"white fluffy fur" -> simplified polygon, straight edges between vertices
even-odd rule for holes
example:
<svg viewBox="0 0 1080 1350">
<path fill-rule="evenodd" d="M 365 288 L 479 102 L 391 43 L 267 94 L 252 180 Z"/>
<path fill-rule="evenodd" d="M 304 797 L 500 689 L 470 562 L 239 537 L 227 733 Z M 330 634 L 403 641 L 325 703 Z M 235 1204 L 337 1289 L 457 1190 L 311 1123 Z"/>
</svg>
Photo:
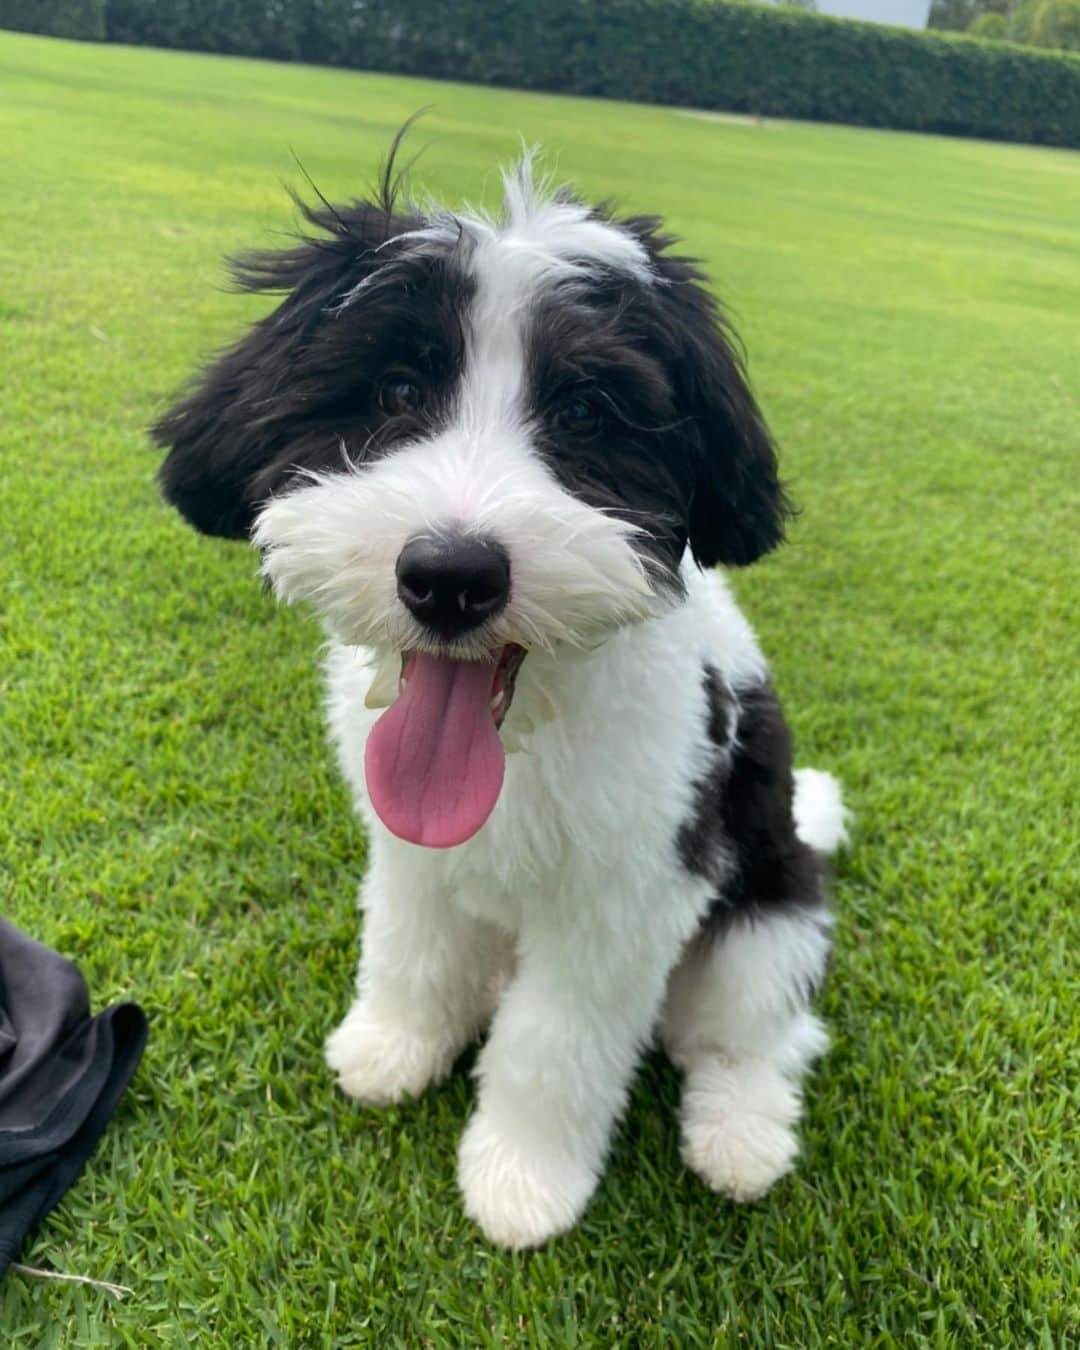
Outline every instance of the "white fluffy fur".
<svg viewBox="0 0 1080 1350">
<path fill-rule="evenodd" d="M 848 841 L 848 813 L 843 803 L 840 785 L 832 775 L 819 770 L 804 768 L 795 772 L 795 795 L 794 810 L 798 834 L 802 841 L 820 853 L 829 856 Z"/>
<path fill-rule="evenodd" d="M 804 1006 L 806 992 L 818 984 L 824 972 L 829 948 L 828 928 L 821 916 L 785 914 L 753 921 L 737 920 L 718 944 L 708 936 L 692 942 L 671 979 L 662 1024 L 662 1038 L 671 1058 L 686 1074 L 681 1116 L 684 1160 L 712 1187 L 739 1201 L 755 1199 L 790 1168 L 799 1152 L 794 1128 L 800 1113 L 800 1080 L 811 1063 L 828 1045 L 820 1020 Z"/>
<path fill-rule="evenodd" d="M 334 635 L 327 665 L 330 726 L 340 761 L 371 834 L 371 864 L 360 895 L 365 918 L 356 1002 L 326 1048 L 343 1089 L 361 1102 L 392 1102 L 444 1077 L 460 1050 L 492 1022 L 478 1065 L 479 1103 L 460 1145 L 459 1176 L 467 1210 L 492 1240 L 510 1247 L 531 1247 L 574 1225 L 593 1191 L 640 1052 L 657 1029 L 687 1078 L 683 1115 L 685 1159 L 709 1184 L 739 1200 L 757 1196 L 792 1164 L 800 1075 L 826 1042 L 819 1024 L 793 992 L 817 982 L 826 959 L 826 932 L 812 921 L 782 916 L 754 926 L 734 926 L 719 946 L 694 939 L 714 888 L 682 865 L 675 843 L 705 766 L 703 662 L 710 662 L 734 688 L 762 680 L 766 669 L 755 639 L 722 580 L 685 565 L 686 603 L 661 603 L 632 541 L 632 527 L 583 504 L 559 486 L 533 449 L 525 416 L 521 314 L 552 273 L 586 254 L 632 269 L 649 266 L 636 240 L 567 203 L 535 204 L 511 183 L 506 222 L 468 221 L 477 291 L 467 331 L 465 374 L 457 411 L 448 428 L 366 467 L 318 477 L 269 504 L 254 534 L 278 594 L 315 601 Z M 498 538 L 510 552 L 513 581 L 511 604 L 483 636 L 487 648 L 515 640 L 529 648 L 503 735 L 521 751 L 509 755 L 503 790 L 490 820 L 474 838 L 447 852 L 421 850 L 391 837 L 369 807 L 363 768 L 365 740 L 377 714 L 364 705 L 377 664 L 429 641 L 395 597 L 394 562 L 406 539 L 450 525 Z M 844 831 L 839 792 L 825 774 L 799 781 L 800 829 L 821 850 L 834 846 Z M 507 946 L 516 952 L 516 969 L 507 976 Z"/>
</svg>

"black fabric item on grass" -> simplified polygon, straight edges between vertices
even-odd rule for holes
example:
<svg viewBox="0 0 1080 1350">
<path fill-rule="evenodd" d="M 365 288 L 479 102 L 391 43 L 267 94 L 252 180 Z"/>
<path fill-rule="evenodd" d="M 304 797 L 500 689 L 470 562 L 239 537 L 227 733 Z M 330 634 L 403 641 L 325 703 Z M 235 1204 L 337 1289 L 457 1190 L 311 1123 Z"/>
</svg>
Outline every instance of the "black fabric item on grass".
<svg viewBox="0 0 1080 1350">
<path fill-rule="evenodd" d="M 94 1147 L 141 1058 L 147 1035 L 146 1017 L 136 1004 L 118 1004 L 91 1018 L 86 984 L 76 966 L 0 919 L 0 1279 L 24 1241 L 74 1181 Z"/>
</svg>

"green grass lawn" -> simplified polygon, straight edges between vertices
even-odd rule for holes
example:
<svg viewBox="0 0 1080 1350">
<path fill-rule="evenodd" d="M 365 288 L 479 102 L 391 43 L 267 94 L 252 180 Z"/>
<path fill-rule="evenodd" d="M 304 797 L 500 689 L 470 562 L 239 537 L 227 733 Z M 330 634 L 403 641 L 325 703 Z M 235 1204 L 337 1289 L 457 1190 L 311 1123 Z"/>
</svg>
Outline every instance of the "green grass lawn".
<svg viewBox="0 0 1080 1350">
<path fill-rule="evenodd" d="M 1066 152 L 809 125 L 756 126 L 677 112 L 218 58 L 69 44 L 3 33 L 0 47 L 0 906 L 16 923 L 80 961 L 98 1004 L 134 996 L 153 1022 L 146 1059 L 85 1174 L 24 1254 L 24 1262 L 129 1286 L 126 1298 L 13 1273 L 0 1289 L 0 1343 L 6 1347 L 760 1345 L 1066 1346 L 1079 1335 L 1075 1236 L 1078 1049 L 1077 471 L 1080 458 L 1080 156 Z M 657 1058 L 645 1066 L 605 1179 L 580 1229 L 533 1256 L 492 1251 L 463 1217 L 454 1186 L 455 1147 L 474 1093 L 465 1072 L 416 1104 L 379 1115 L 337 1095 L 319 1049 L 350 998 L 364 843 L 322 739 L 316 624 L 263 595 L 249 549 L 199 539 L 158 501 L 144 428 L 195 363 L 266 303 L 226 294 L 220 255 L 282 238 L 296 219 L 280 181 L 302 185 L 293 151 L 329 197 L 359 193 L 405 115 L 428 103 L 422 185 L 448 197 L 493 198 L 494 165 L 534 140 L 587 192 L 664 213 L 703 258 L 734 311 L 803 516 L 785 550 L 738 580 L 809 761 L 842 777 L 859 823 L 837 879 L 838 947 L 824 1003 L 835 1046 L 811 1082 L 802 1167 L 759 1204 L 734 1209 L 703 1188 L 678 1162 L 675 1074 Z"/>
</svg>

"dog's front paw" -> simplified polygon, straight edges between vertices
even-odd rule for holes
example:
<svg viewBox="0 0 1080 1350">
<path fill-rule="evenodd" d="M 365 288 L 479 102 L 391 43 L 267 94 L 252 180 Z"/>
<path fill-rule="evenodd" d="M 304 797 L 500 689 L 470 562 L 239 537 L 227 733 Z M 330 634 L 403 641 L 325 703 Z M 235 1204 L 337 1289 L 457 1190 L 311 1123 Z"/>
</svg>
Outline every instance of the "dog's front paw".
<svg viewBox="0 0 1080 1350">
<path fill-rule="evenodd" d="M 326 1042 L 325 1052 L 327 1064 L 337 1075 L 339 1086 L 349 1096 L 367 1105 L 387 1105 L 421 1093 L 432 1083 L 439 1081 L 449 1073 L 454 1057 L 454 1048 L 442 1039 L 422 1036 L 394 1023 L 375 1017 L 359 1000 Z"/>
<path fill-rule="evenodd" d="M 777 1072 L 725 1066 L 719 1062 L 696 1071 L 685 1087 L 682 1108 L 682 1158 L 711 1188 L 739 1203 L 758 1199 L 793 1166 L 799 1151 L 794 1125 L 799 1113 L 798 1091 Z"/>
<path fill-rule="evenodd" d="M 534 1141 L 514 1140 L 498 1130 L 482 1109 L 473 1116 L 462 1138 L 459 1150 L 458 1178 L 468 1216 L 476 1222 L 490 1241 L 503 1247 L 520 1249 L 536 1247 L 573 1227 L 582 1214 L 598 1180 L 594 1171 L 579 1159 L 558 1149 L 542 1154 Z"/>
</svg>

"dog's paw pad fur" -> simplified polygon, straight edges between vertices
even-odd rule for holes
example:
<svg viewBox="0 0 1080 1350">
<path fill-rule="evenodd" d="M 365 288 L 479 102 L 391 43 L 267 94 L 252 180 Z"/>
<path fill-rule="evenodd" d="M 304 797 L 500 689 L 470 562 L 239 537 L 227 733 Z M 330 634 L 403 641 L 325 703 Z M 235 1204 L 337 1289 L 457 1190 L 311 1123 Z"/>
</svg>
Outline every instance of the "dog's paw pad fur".
<svg viewBox="0 0 1080 1350">
<path fill-rule="evenodd" d="M 444 1078 L 452 1065 L 453 1049 L 438 1039 L 420 1036 L 398 1025 L 375 1018 L 361 1005 L 354 1007 L 325 1043 L 326 1064 L 336 1073 L 339 1086 L 348 1096 L 364 1104 L 377 1106 L 391 1104 L 420 1094 L 431 1084 Z"/>
<path fill-rule="evenodd" d="M 573 1227 L 582 1215 L 598 1179 L 594 1171 L 579 1160 L 567 1155 L 541 1157 L 520 1146 L 508 1143 L 481 1112 L 474 1116 L 462 1138 L 459 1150 L 458 1178 L 467 1213 L 493 1244 L 512 1249 L 535 1248 Z"/>
</svg>

